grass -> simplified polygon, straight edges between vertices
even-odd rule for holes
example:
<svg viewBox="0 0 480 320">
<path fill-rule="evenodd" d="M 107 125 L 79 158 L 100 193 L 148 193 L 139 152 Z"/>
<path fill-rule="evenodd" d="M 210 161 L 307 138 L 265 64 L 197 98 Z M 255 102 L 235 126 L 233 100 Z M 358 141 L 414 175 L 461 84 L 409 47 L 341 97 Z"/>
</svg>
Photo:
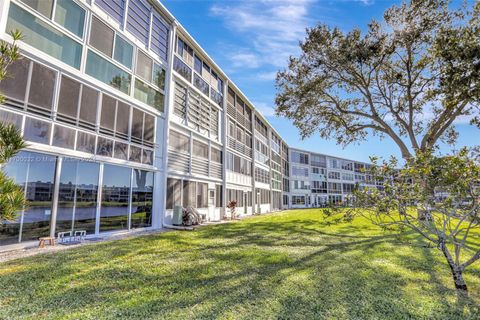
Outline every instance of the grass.
<svg viewBox="0 0 480 320">
<path fill-rule="evenodd" d="M 250 218 L 235 223 L 205 227 L 193 232 L 179 231 L 95 244 L 64 251 L 15 260 L 0 265 L 0 319 L 105 319 L 126 318 L 149 319 L 165 318 L 176 319 L 202 318 L 241 319 L 400 319 L 417 318 L 440 319 L 480 319 L 480 263 L 476 263 L 464 276 L 470 287 L 471 296 L 469 300 L 457 300 L 449 271 L 439 251 L 434 248 L 428 248 L 422 240 L 412 234 L 385 233 L 363 219 L 356 220 L 351 224 L 332 225 L 323 219 L 320 210 L 294 210 L 276 214 Z"/>
</svg>

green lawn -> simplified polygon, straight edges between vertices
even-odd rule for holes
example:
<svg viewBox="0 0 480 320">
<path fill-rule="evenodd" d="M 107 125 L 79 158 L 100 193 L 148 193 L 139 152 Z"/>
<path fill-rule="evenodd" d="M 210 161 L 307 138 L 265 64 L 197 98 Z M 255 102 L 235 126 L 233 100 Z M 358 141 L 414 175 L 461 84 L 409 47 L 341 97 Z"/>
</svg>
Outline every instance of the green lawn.
<svg viewBox="0 0 480 320">
<path fill-rule="evenodd" d="M 11 261 L 0 265 L 0 319 L 28 318 L 33 319 L 98 319 L 130 318 L 147 319 L 160 318 L 181 319 L 196 318 L 251 319 L 404 319 L 410 318 L 447 319 L 480 319 L 480 313 L 476 306 L 480 303 L 480 263 L 476 263 L 465 276 L 470 287 L 471 301 L 457 301 L 448 269 L 438 249 L 425 247 L 425 243 L 413 235 L 399 236 L 394 233 L 384 233 L 364 220 L 357 220 L 352 224 L 331 225 L 323 220 L 319 210 L 298 210 L 247 219 L 235 223 L 205 227 L 193 232 L 174 232 L 95 244 L 70 250 Z"/>
</svg>

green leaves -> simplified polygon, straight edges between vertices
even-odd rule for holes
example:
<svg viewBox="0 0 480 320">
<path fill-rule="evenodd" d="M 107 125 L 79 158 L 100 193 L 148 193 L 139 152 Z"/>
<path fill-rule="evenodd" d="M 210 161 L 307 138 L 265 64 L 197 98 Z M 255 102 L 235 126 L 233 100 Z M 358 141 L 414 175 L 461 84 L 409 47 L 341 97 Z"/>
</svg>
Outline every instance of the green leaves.
<svg viewBox="0 0 480 320">
<path fill-rule="evenodd" d="M 366 139 L 370 135 L 390 137 L 399 147 L 404 158 L 409 158 L 418 151 L 424 152 L 434 147 L 440 139 L 453 145 L 458 135 L 453 128 L 454 120 L 463 115 L 473 116 L 473 122 L 480 123 L 479 113 L 480 45 L 478 15 L 478 7 L 475 15 L 463 7 L 458 10 L 449 10 L 447 2 L 440 0 L 402 2 L 401 6 L 393 6 L 385 12 L 383 22 L 372 21 L 364 35 L 358 28 L 347 32 L 321 24 L 307 30 L 306 39 L 300 45 L 302 52 L 300 56 L 291 58 L 288 68 L 277 73 L 276 114 L 292 120 L 304 138 L 317 133 L 323 138 L 335 139 L 339 144 L 345 145 Z"/>
</svg>

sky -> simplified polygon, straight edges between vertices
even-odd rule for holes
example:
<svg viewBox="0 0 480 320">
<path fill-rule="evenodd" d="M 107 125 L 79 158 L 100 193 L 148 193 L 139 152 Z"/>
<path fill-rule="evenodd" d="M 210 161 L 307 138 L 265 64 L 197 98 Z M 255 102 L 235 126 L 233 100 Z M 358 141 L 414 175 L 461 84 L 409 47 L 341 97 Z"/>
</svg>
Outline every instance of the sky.
<svg viewBox="0 0 480 320">
<path fill-rule="evenodd" d="M 320 23 L 338 27 L 346 32 L 356 27 L 363 29 L 372 19 L 381 20 L 385 9 L 401 1 L 389 0 L 160 0 L 238 87 L 264 116 L 290 146 L 326 154 L 368 162 L 371 155 L 387 158 L 392 155 L 400 158 L 398 147 L 389 139 L 380 140 L 375 137 L 369 137 L 367 141 L 343 147 L 336 144 L 334 140 L 321 139 L 318 134 L 306 139 L 302 140 L 297 129 L 289 119 L 274 116 L 275 82 L 276 71 L 286 68 L 289 56 L 298 56 L 300 52 L 298 44 L 305 36 L 305 29 Z M 480 145 L 480 130 L 472 127 L 464 122 L 458 122 L 457 127 L 460 133 L 455 149 L 465 146 Z M 440 152 L 448 153 L 452 148 L 442 144 Z"/>
</svg>

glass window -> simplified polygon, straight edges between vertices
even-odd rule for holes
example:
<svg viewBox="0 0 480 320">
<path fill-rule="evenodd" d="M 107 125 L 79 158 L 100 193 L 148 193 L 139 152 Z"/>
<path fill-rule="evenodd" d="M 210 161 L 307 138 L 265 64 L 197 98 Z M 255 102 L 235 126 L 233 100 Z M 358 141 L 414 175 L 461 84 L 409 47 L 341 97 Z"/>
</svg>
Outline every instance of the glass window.
<svg viewBox="0 0 480 320">
<path fill-rule="evenodd" d="M 52 109 L 54 94 L 56 72 L 44 66 L 34 62 L 32 71 L 29 98 L 29 103 L 41 108 L 49 111 Z"/>
<path fill-rule="evenodd" d="M 59 186 L 58 204 L 56 226 L 56 232 L 86 230 L 88 235 L 95 233 L 95 227 L 97 200 L 98 183 L 99 165 L 96 163 L 69 158 L 64 158 L 62 164 Z"/>
<path fill-rule="evenodd" d="M 190 181 L 183 181 L 183 207 L 197 207 L 196 198 L 196 182 Z"/>
<path fill-rule="evenodd" d="M 118 62 L 122 64 L 126 67 L 130 69 L 131 69 L 132 65 L 133 51 L 133 46 L 121 37 L 117 35 L 116 38 L 115 42 L 114 59 Z"/>
<path fill-rule="evenodd" d="M 170 133 L 169 146 L 174 150 L 188 153 L 190 149 L 189 142 L 189 137 L 179 133 L 175 131 L 170 131 Z"/>
<path fill-rule="evenodd" d="M 214 148 L 211 148 L 211 160 L 218 163 L 222 163 L 222 151 Z"/>
<path fill-rule="evenodd" d="M 142 141 L 143 133 L 143 129 L 144 113 L 135 108 L 133 108 L 132 117 L 131 138 L 136 142 L 141 143 Z"/>
<path fill-rule="evenodd" d="M 78 131 L 77 138 L 77 143 L 76 150 L 93 154 L 95 153 L 95 136 L 91 134 L 82 131 Z"/>
<path fill-rule="evenodd" d="M 135 162 L 141 163 L 142 151 L 142 149 L 138 147 L 131 145 L 130 148 L 130 153 L 129 160 Z"/>
<path fill-rule="evenodd" d="M 126 139 L 128 138 L 129 131 L 130 117 L 130 105 L 127 104 L 120 101 L 118 101 L 117 111 L 116 116 L 116 133 L 122 136 Z"/>
<path fill-rule="evenodd" d="M 26 117 L 24 133 L 24 138 L 29 141 L 41 143 L 45 144 L 49 144 L 51 125 L 49 122 L 43 121 L 28 117 Z"/>
<path fill-rule="evenodd" d="M 197 88 L 203 93 L 208 96 L 209 94 L 209 86 L 207 82 L 203 80 L 200 76 L 195 73 L 194 75 L 193 82 L 193 83 L 195 86 Z"/>
<path fill-rule="evenodd" d="M 139 50 L 137 52 L 137 57 L 136 70 L 135 74 L 140 77 L 146 81 L 150 82 L 152 78 L 152 74 L 153 62 L 146 54 Z"/>
<path fill-rule="evenodd" d="M 18 29 L 22 31 L 23 36 L 22 41 L 30 45 L 75 68 L 79 69 L 82 51 L 82 46 L 72 39 L 61 32 L 48 25 L 44 22 L 19 7 L 13 3 L 10 3 L 10 11 L 6 30 L 9 31 Z"/>
<path fill-rule="evenodd" d="M 153 156 L 154 154 L 152 150 L 147 149 L 143 149 L 143 153 L 142 162 L 143 164 L 152 165 L 153 165 Z"/>
<path fill-rule="evenodd" d="M 173 69 L 177 72 L 188 81 L 190 82 L 191 81 L 192 71 L 187 65 L 176 56 L 174 58 Z"/>
<path fill-rule="evenodd" d="M 94 16 L 92 18 L 90 35 L 89 44 L 103 53 L 112 58 L 113 46 L 114 34 L 114 30 L 109 27 L 98 18 Z"/>
<path fill-rule="evenodd" d="M 202 60 L 197 57 L 197 55 L 195 55 L 194 60 L 194 70 L 200 74 L 201 76 L 202 72 Z"/>
<path fill-rule="evenodd" d="M 143 138 L 144 142 L 149 142 L 153 143 L 154 142 L 155 124 L 155 117 L 148 114 L 145 114 L 144 127 Z"/>
<path fill-rule="evenodd" d="M 181 199 L 182 185 L 182 181 L 177 179 L 168 178 L 167 181 L 167 198 L 166 209 L 174 209 L 175 206 L 182 206 Z"/>
<path fill-rule="evenodd" d="M 191 153 L 195 156 L 201 157 L 207 159 L 208 159 L 208 145 L 205 144 L 195 140 L 193 140 L 193 153 Z"/>
<path fill-rule="evenodd" d="M 22 120 L 23 116 L 15 113 L 4 110 L 0 110 L 0 121 L 5 124 L 10 124 L 14 125 L 17 129 L 21 130 Z"/>
<path fill-rule="evenodd" d="M 131 228 L 135 228 L 148 227 L 152 226 L 152 204 L 153 198 L 154 176 L 153 172 L 135 169 L 133 171 L 132 191 L 131 218 Z"/>
<path fill-rule="evenodd" d="M 64 148 L 74 149 L 75 141 L 75 130 L 61 126 L 55 124 L 54 131 L 52 145 Z"/>
<path fill-rule="evenodd" d="M 20 0 L 24 3 L 33 9 L 45 16 L 49 18 L 51 18 L 52 11 L 53 5 L 53 0 Z"/>
<path fill-rule="evenodd" d="M 128 144 L 116 141 L 115 144 L 114 157 L 118 159 L 127 160 L 128 160 Z"/>
<path fill-rule="evenodd" d="M 108 157 L 112 157 L 113 149 L 113 140 L 102 137 L 98 137 L 97 150 L 97 155 L 105 156 Z"/>
<path fill-rule="evenodd" d="M 6 71 L 7 72 L 6 76 L 0 83 L 0 92 L 7 97 L 13 99 L 21 101 L 25 101 L 26 87 L 28 79 L 28 75 L 30 60 L 26 58 L 22 57 L 10 64 Z"/>
<path fill-rule="evenodd" d="M 50 231 L 51 212 L 54 184 L 54 178 L 56 163 L 56 157 L 43 154 L 22 151 L 9 161 L 4 170 L 7 176 L 11 178 L 24 189 L 28 204 L 27 208 L 23 213 L 23 219 L 20 214 L 15 222 L 8 222 L 0 224 L 0 244 L 4 244 L 18 242 L 20 225 L 23 220 L 21 240 L 23 241 L 36 240 L 40 237 L 49 235 Z"/>
<path fill-rule="evenodd" d="M 85 16 L 85 10 L 83 9 L 73 1 L 69 0 L 57 0 L 56 4 L 55 15 L 55 21 L 79 37 L 83 39 L 83 35 Z"/>
<path fill-rule="evenodd" d="M 103 58 L 93 52 L 89 50 L 88 52 L 86 68 L 86 73 L 103 82 L 129 95 L 130 87 L 131 77 L 128 73 L 117 67 Z"/>
<path fill-rule="evenodd" d="M 100 128 L 109 131 L 113 132 L 114 130 L 115 121 L 116 107 L 117 100 L 109 96 L 104 94 L 102 98 L 102 104 L 100 124 Z"/>
<path fill-rule="evenodd" d="M 163 112 L 164 108 L 164 95 L 158 91 L 140 81 L 141 80 L 135 79 L 135 86 L 134 97 L 140 101 L 148 105 L 153 107 L 162 112 Z"/>
<path fill-rule="evenodd" d="M 206 208 L 208 205 L 207 201 L 208 193 L 207 195 L 208 189 L 208 184 L 206 183 L 198 183 L 197 188 L 197 207 L 200 208 Z"/>
<path fill-rule="evenodd" d="M 75 121 L 77 117 L 78 107 L 78 103 L 80 95 L 80 83 L 76 81 L 65 76 L 62 76 L 57 110 L 58 114 L 65 116 Z"/>
<path fill-rule="evenodd" d="M 90 127 L 95 126 L 96 122 L 98 101 L 99 92 L 96 90 L 87 86 L 83 85 L 82 92 L 82 96 L 81 100 L 79 117 L 80 121 L 90 125 Z"/>
<path fill-rule="evenodd" d="M 128 212 L 130 188 L 131 169 L 124 167 L 104 164 L 102 194 L 100 216 L 100 231 L 110 231 L 128 229 Z"/>
<path fill-rule="evenodd" d="M 159 65 L 155 63 L 154 62 L 153 76 L 152 83 L 154 84 L 161 89 L 164 90 L 165 86 L 165 70 Z"/>
</svg>

